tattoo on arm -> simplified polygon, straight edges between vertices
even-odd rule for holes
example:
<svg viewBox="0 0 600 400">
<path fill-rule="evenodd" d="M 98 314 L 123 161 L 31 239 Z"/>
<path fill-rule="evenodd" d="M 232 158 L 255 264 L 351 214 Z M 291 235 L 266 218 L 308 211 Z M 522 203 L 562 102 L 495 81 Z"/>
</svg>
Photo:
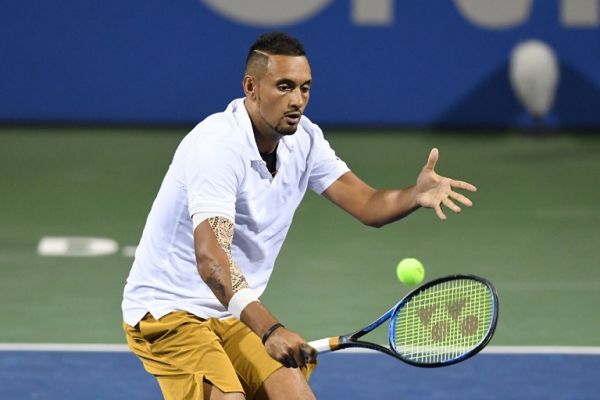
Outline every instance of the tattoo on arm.
<svg viewBox="0 0 600 400">
<path fill-rule="evenodd" d="M 224 217 L 214 217 L 207 219 L 216 237 L 219 244 L 228 257 L 232 288 L 232 293 L 234 294 L 240 290 L 249 287 L 244 277 L 232 257 L 231 252 L 231 246 L 233 238 L 234 226 L 233 222 Z M 214 292 L 213 286 L 207 282 L 207 283 Z M 224 289 L 221 283 L 221 290 L 225 290 Z"/>
<path fill-rule="evenodd" d="M 210 275 L 206 278 L 205 282 L 217 297 L 219 299 L 223 299 L 225 296 L 225 288 L 219 276 L 220 274 L 220 268 L 216 265 L 210 267 Z"/>
</svg>

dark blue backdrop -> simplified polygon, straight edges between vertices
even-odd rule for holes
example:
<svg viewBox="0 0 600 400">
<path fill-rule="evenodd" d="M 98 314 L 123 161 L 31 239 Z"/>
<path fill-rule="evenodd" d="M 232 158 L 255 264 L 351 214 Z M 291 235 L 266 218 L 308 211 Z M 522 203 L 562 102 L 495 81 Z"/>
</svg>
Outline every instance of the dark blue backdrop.
<svg viewBox="0 0 600 400">
<path fill-rule="evenodd" d="M 304 41 L 310 56 L 315 84 L 307 115 L 317 123 L 342 125 L 445 126 L 525 126 L 531 122 L 513 95 L 507 77 L 510 51 L 519 42 L 532 37 L 546 41 L 556 52 L 561 62 L 561 77 L 557 99 L 547 122 L 553 127 L 600 127 L 600 17 L 592 15 L 587 23 L 574 23 L 564 16 L 569 1 L 547 0 L 479 0 L 480 7 L 488 7 L 488 13 L 512 3 L 527 5 L 525 18 L 503 26 L 489 27 L 467 16 L 459 6 L 460 1 L 372 0 L 373 7 L 388 6 L 387 21 L 370 23 L 361 22 L 359 7 L 366 1 L 312 0 L 305 3 L 320 4 L 306 17 L 283 23 L 268 7 L 262 15 L 272 23 L 243 21 L 226 16 L 209 4 L 216 0 L 98 0 L 80 1 L 70 0 L 36 1 L 7 0 L 0 3 L 0 122 L 191 123 L 225 107 L 230 99 L 241 96 L 242 69 L 246 51 L 257 35 L 269 29 L 287 30 Z M 265 0 L 237 0 L 242 3 L 264 6 Z M 292 0 L 273 1 L 292 5 Z M 236 1 L 221 1 L 234 6 Z"/>
</svg>

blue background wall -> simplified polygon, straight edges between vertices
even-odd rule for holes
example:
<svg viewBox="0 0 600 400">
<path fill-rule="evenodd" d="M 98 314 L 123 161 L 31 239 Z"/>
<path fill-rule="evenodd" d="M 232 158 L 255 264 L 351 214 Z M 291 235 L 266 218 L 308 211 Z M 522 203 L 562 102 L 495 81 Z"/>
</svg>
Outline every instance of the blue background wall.
<svg viewBox="0 0 600 400">
<path fill-rule="evenodd" d="M 0 122 L 163 123 L 191 123 L 225 107 L 232 98 L 242 96 L 241 83 L 245 51 L 259 34 L 272 29 L 286 30 L 303 40 L 309 53 L 315 83 L 307 115 L 321 124 L 438 127 L 442 126 L 505 127 L 527 126 L 532 122 L 513 96 L 508 79 L 508 63 L 511 50 L 518 42 L 531 38 L 543 39 L 556 51 L 562 66 L 557 98 L 547 122 L 557 128 L 591 128 L 600 126 L 600 16 L 592 15 L 587 23 L 564 21 L 569 0 L 506 0 L 502 3 L 523 4 L 527 13 L 521 20 L 495 27 L 485 26 L 459 8 L 460 1 L 405 0 L 399 1 L 372 0 L 373 7 L 388 6 L 387 19 L 366 23 L 357 8 L 365 1 L 313 0 L 314 9 L 295 21 L 282 22 L 273 15 L 271 23 L 242 21 L 224 15 L 206 0 L 150 0 L 28 1 L 6 0 L 0 4 Z M 497 0 L 478 0 L 492 10 L 499 7 Z M 247 5 L 266 1 L 244 0 Z"/>
</svg>

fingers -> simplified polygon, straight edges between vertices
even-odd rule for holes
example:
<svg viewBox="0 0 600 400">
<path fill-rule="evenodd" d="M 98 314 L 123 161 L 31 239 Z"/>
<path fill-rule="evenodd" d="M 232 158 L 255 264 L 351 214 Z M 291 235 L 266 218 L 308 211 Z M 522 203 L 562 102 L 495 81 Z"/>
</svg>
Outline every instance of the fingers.
<svg viewBox="0 0 600 400">
<path fill-rule="evenodd" d="M 466 190 L 472 192 L 476 192 L 477 188 L 473 185 L 467 182 L 454 180 L 451 180 L 450 185 L 451 183 L 451 187 Z"/>
<path fill-rule="evenodd" d="M 443 212 L 440 205 L 438 205 L 434 207 L 434 210 L 439 219 L 444 221 L 448 218 L 447 217 Z"/>
<path fill-rule="evenodd" d="M 467 198 L 459 193 L 451 192 L 448 197 L 443 199 L 441 202 L 444 206 L 452 211 L 457 214 L 461 212 L 462 210 L 457 204 L 453 202 L 450 198 L 451 197 L 456 200 L 468 207 L 472 207 L 472 202 Z M 437 215 L 441 220 L 446 220 L 447 217 L 442 210 L 441 205 L 434 208 Z"/>
<path fill-rule="evenodd" d="M 435 173 L 434 169 L 439 158 L 439 149 L 433 148 L 430 152 L 427 162 L 417 179 L 417 187 L 419 195 L 417 201 L 419 205 L 424 207 L 433 208 L 436 214 L 440 220 L 446 220 L 447 216 L 442 209 L 442 205 L 455 213 L 459 213 L 463 210 L 457 203 L 471 208 L 473 204 L 471 200 L 462 194 L 455 191 L 456 189 L 463 190 L 470 192 L 476 192 L 477 188 L 473 185 L 467 182 L 440 176 Z"/>
<path fill-rule="evenodd" d="M 299 360 L 296 359 L 293 354 L 285 354 L 282 358 L 278 360 L 284 367 L 289 368 L 298 368 L 299 366 Z"/>
<path fill-rule="evenodd" d="M 456 205 L 451 199 L 447 198 L 446 197 L 443 201 L 442 199 L 442 204 L 455 213 L 459 213 L 461 212 L 461 208 Z"/>
<path fill-rule="evenodd" d="M 317 356 L 317 351 L 306 343 L 302 343 L 298 348 L 290 348 L 287 353 L 283 354 L 282 356 L 278 361 L 283 365 L 288 368 L 301 368 L 305 367 L 309 363 L 315 363 Z"/>
<path fill-rule="evenodd" d="M 433 148 L 430 152 L 425 168 L 433 170 L 434 169 L 439 157 L 439 152 L 437 148 Z"/>
<path fill-rule="evenodd" d="M 449 195 L 451 198 L 459 202 L 468 207 L 471 207 L 473 204 L 471 200 L 465 196 L 459 193 L 455 192 L 450 192 Z"/>
<path fill-rule="evenodd" d="M 468 207 L 473 207 L 473 202 L 467 197 L 462 195 L 462 194 L 454 192 L 450 192 L 447 197 L 450 197 L 455 200 Z M 453 210 L 451 211 L 457 212 L 451 208 L 447 206 L 445 206 Z M 459 210 L 458 212 L 460 212 L 460 208 Z"/>
<path fill-rule="evenodd" d="M 316 363 L 317 353 L 315 349 L 305 342 L 303 338 L 293 332 L 283 328 L 274 332 L 265 343 L 266 350 L 274 359 L 278 361 L 284 366 L 288 368 L 300 368 L 305 367 L 307 363 Z"/>
<path fill-rule="evenodd" d="M 315 363 L 317 359 L 317 355 L 318 353 L 316 349 L 315 349 L 307 343 L 303 343 L 300 347 L 302 353 L 307 363 Z"/>
</svg>

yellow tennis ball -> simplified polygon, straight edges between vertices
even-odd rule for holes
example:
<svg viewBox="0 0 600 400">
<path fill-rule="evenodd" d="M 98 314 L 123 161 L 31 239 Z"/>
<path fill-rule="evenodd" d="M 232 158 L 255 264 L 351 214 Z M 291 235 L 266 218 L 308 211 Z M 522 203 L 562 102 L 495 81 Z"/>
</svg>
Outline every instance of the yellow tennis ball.
<svg viewBox="0 0 600 400">
<path fill-rule="evenodd" d="M 425 271 L 423 266 L 421 262 L 414 258 L 405 258 L 399 262 L 396 269 L 396 273 L 399 280 L 403 283 L 407 285 L 414 285 L 419 284 L 423 280 Z"/>
</svg>

